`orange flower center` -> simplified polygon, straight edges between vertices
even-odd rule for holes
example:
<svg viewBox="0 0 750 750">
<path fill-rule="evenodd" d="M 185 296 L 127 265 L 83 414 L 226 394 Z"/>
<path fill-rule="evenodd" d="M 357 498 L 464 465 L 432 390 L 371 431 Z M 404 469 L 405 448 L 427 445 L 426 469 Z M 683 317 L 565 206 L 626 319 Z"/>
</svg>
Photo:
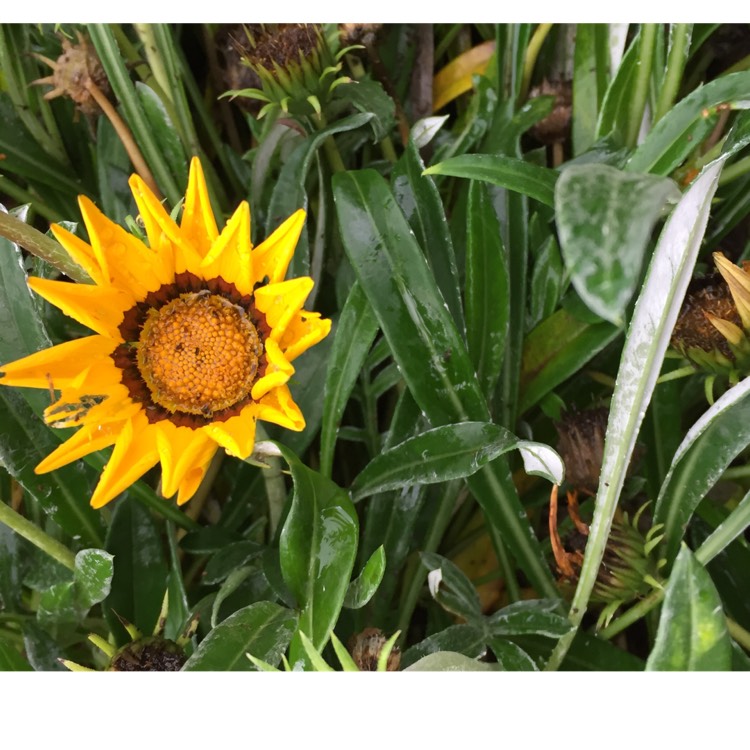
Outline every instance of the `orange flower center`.
<svg viewBox="0 0 750 750">
<path fill-rule="evenodd" d="M 143 326 L 138 345 L 137 359 L 138 367 L 155 403 L 172 412 L 176 411 L 210 417 L 213 413 L 230 407 L 248 395 L 255 380 L 263 347 L 258 331 L 244 310 L 223 297 L 205 292 L 184 294 L 158 309 L 151 309 Z"/>
</svg>

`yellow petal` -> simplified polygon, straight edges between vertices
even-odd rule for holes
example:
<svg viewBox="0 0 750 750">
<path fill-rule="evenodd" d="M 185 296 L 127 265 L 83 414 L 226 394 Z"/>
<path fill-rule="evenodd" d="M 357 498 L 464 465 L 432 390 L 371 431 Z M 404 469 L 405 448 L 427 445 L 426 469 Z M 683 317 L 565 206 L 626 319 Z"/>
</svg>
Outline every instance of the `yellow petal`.
<svg viewBox="0 0 750 750">
<path fill-rule="evenodd" d="M 100 508 L 125 490 L 158 462 L 159 455 L 156 443 L 156 429 L 148 421 L 145 414 L 141 413 L 126 421 L 118 438 L 109 461 L 106 465 L 91 499 L 92 508 Z"/>
<path fill-rule="evenodd" d="M 278 345 L 274 340 L 268 339 L 265 343 L 265 349 L 267 357 L 267 365 L 265 373 L 253 386 L 251 392 L 251 396 L 255 401 L 259 401 L 269 391 L 286 383 L 294 372 L 294 367 L 290 364 Z"/>
<path fill-rule="evenodd" d="M 304 224 L 306 214 L 303 209 L 299 209 L 279 226 L 267 239 L 253 250 L 253 270 L 256 281 L 263 281 L 267 276 L 269 283 L 276 283 L 283 280 L 292 257 Z"/>
<path fill-rule="evenodd" d="M 189 473 L 195 468 L 199 468 L 209 462 L 217 450 L 217 444 L 199 430 L 195 430 L 185 427 L 178 427 L 166 420 L 157 425 L 157 443 L 162 469 L 162 493 L 164 497 L 170 497 L 176 493 Z"/>
<path fill-rule="evenodd" d="M 92 241 L 92 245 L 97 258 L 101 257 L 105 259 L 108 272 L 107 284 L 111 283 L 125 290 L 129 290 L 136 299 L 143 300 L 149 291 L 156 291 L 161 285 L 172 280 L 172 263 L 163 263 L 155 251 L 147 247 L 143 242 L 109 219 L 90 201 L 81 197 L 80 203 Z"/>
<path fill-rule="evenodd" d="M 201 428 L 204 433 L 226 450 L 228 454 L 243 459 L 252 453 L 255 440 L 255 414 L 256 404 L 248 404 L 240 414 L 225 421 L 212 423 Z"/>
<path fill-rule="evenodd" d="M 255 306 L 266 315 L 266 321 L 271 328 L 270 338 L 278 342 L 283 335 L 293 315 L 301 309 L 314 284 L 313 280 L 309 277 L 301 277 L 277 283 L 273 283 L 257 289 L 255 293 Z"/>
<path fill-rule="evenodd" d="M 110 237 L 113 222 L 101 213 L 88 197 L 81 195 L 78 199 L 79 207 L 91 241 L 92 250 L 107 284 L 111 279 L 104 245 Z"/>
<path fill-rule="evenodd" d="M 704 310 L 704 314 L 712 325 L 717 329 L 728 342 L 735 346 L 739 346 L 745 338 L 745 336 L 742 329 L 729 321 L 720 318 Z"/>
<path fill-rule="evenodd" d="M 480 44 L 459 55 L 436 74 L 433 81 L 433 111 L 437 111 L 461 94 L 471 89 L 473 85 L 473 75 L 483 73 L 495 50 L 495 42 L 491 40 Z"/>
<path fill-rule="evenodd" d="M 188 186 L 186 192 L 181 225 L 182 234 L 192 245 L 201 257 L 206 256 L 218 235 L 218 230 L 210 202 L 204 175 L 200 162 L 196 156 L 191 160 Z"/>
<path fill-rule="evenodd" d="M 715 252 L 713 255 L 717 268 L 728 285 L 734 302 L 741 319 L 744 330 L 750 330 L 750 275 L 730 261 L 721 252 Z"/>
<path fill-rule="evenodd" d="M 44 410 L 45 422 L 55 427 L 61 427 L 91 425 L 101 425 L 131 417 L 141 410 L 141 406 L 130 399 L 128 388 L 119 384 L 114 386 L 110 384 L 107 389 L 98 389 L 85 386 L 81 388 L 68 388 L 63 390 L 59 399 Z"/>
<path fill-rule="evenodd" d="M 58 225 L 52 224 L 50 229 L 57 240 L 65 249 L 72 259 L 85 270 L 94 282 L 98 284 L 106 284 L 107 280 L 95 256 L 92 248 L 80 238 Z"/>
<path fill-rule="evenodd" d="M 216 447 L 214 443 L 214 449 L 210 456 L 203 463 L 194 466 L 187 472 L 178 488 L 177 504 L 182 505 L 192 498 L 202 481 L 207 471 L 213 457 L 216 451 Z"/>
<path fill-rule="evenodd" d="M 161 203 L 145 184 L 139 176 L 133 174 L 129 180 L 129 184 L 145 226 L 150 246 L 156 253 L 168 255 L 174 261 L 174 273 L 181 273 L 187 271 L 198 274 L 200 270 L 201 257 L 193 246 L 185 240 L 180 229 L 167 212 Z"/>
<path fill-rule="evenodd" d="M 242 295 L 248 295 L 253 292 L 252 275 L 252 265 L 250 235 L 250 212 L 248 203 L 243 201 L 229 220 L 218 238 L 216 239 L 201 265 L 206 278 L 220 277 L 227 281 L 232 281 Z"/>
<path fill-rule="evenodd" d="M 122 341 L 118 326 L 123 322 L 124 312 L 133 306 L 136 301 L 130 293 L 117 287 L 64 282 L 34 277 L 30 277 L 28 282 L 31 289 L 69 316 L 103 336 Z"/>
<path fill-rule="evenodd" d="M 92 424 L 82 427 L 71 437 L 57 448 L 35 467 L 35 473 L 40 474 L 55 470 L 84 456 L 114 444 L 122 431 L 126 421 L 122 421 L 101 425 Z"/>
<path fill-rule="evenodd" d="M 288 386 L 284 385 L 270 391 L 256 406 L 256 414 L 258 419 L 274 423 L 291 430 L 300 431 L 305 428 L 305 420 L 299 408 L 292 398 Z"/>
<path fill-rule="evenodd" d="M 295 313 L 286 327 L 285 333 L 279 342 L 280 346 L 288 361 L 292 361 L 301 354 L 327 336 L 331 329 L 331 319 L 322 319 L 319 313 L 302 310 Z"/>
<path fill-rule="evenodd" d="M 54 346 L 8 364 L 0 369 L 0 384 L 25 387 L 50 388 L 61 389 L 71 385 L 94 359 L 109 357 L 117 346 L 117 342 L 102 336 L 94 335 Z"/>
</svg>

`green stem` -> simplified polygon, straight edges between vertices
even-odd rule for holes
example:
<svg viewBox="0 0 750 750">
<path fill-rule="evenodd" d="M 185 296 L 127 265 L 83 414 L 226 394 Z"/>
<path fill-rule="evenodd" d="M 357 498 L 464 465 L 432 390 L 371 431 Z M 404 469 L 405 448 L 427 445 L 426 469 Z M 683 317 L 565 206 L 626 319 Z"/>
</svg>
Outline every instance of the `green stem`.
<svg viewBox="0 0 750 750">
<path fill-rule="evenodd" d="M 702 565 L 706 565 L 711 561 L 750 526 L 750 492 L 748 492 L 738 505 L 701 545 L 695 553 L 695 557 Z"/>
<path fill-rule="evenodd" d="M 654 591 L 625 612 L 606 627 L 597 632 L 599 637 L 608 640 L 618 634 L 643 617 L 655 607 L 660 604 L 664 597 L 664 591 L 656 588 Z"/>
<path fill-rule="evenodd" d="M 650 82 L 652 65 L 657 31 L 657 24 L 643 24 L 640 36 L 639 58 L 636 67 L 636 77 L 635 84 L 631 98 L 625 137 L 625 145 L 631 149 L 636 146 L 647 101 Z"/>
<path fill-rule="evenodd" d="M 156 40 L 153 25 L 144 23 L 134 23 L 133 25 L 136 32 L 143 45 L 144 51 L 151 70 L 159 86 L 171 105 L 174 105 L 174 97 L 171 89 L 169 77 Z"/>
<path fill-rule="evenodd" d="M 667 382 L 687 377 L 696 373 L 695 367 L 689 365 L 684 367 L 674 370 L 659 377 L 656 383 L 658 385 Z"/>
<path fill-rule="evenodd" d="M 168 164 L 156 141 L 123 61 L 119 48 L 109 25 L 92 23 L 87 25 L 88 30 L 112 88 L 122 108 L 124 116 L 145 159 L 159 186 L 167 197 L 170 204 L 174 206 L 181 200 L 182 194 L 175 181 Z"/>
<path fill-rule="evenodd" d="M 654 124 L 666 114 L 672 107 L 676 99 L 683 75 L 692 33 L 692 24 L 672 24 L 671 29 L 671 42 L 667 62 L 666 71 L 656 106 L 653 120 Z"/>
<path fill-rule="evenodd" d="M 34 255 L 48 262 L 75 281 L 82 282 L 90 281 L 89 277 L 81 267 L 74 263 L 61 245 L 24 222 L 7 213 L 0 211 L 0 235 L 24 248 Z"/>
<path fill-rule="evenodd" d="M 279 525 L 287 495 L 286 483 L 283 476 L 281 460 L 277 457 L 268 456 L 263 458 L 269 467 L 261 470 L 266 490 L 269 518 L 269 539 L 273 540 Z M 256 443 L 261 441 L 268 440 L 268 436 L 260 425 L 256 425 Z"/>
<path fill-rule="evenodd" d="M 745 157 L 731 164 L 726 166 L 722 171 L 719 181 L 720 186 L 724 185 L 750 172 L 750 157 Z"/>
<path fill-rule="evenodd" d="M 750 653 L 750 633 L 739 625 L 737 622 L 728 617 L 727 616 L 726 621 L 728 630 L 731 637 L 744 649 Z"/>
<path fill-rule="evenodd" d="M 530 40 L 525 54 L 523 74 L 519 97 L 519 101 L 524 101 L 528 93 L 535 65 L 541 48 L 553 25 L 550 23 L 543 23 L 538 25 Z"/>
<path fill-rule="evenodd" d="M 37 526 L 19 514 L 3 502 L 0 502 L 0 522 L 7 526 L 19 535 L 36 546 L 71 571 L 75 569 L 75 554 L 62 544 L 48 535 Z"/>
<path fill-rule="evenodd" d="M 749 491 L 739 504 L 730 514 L 701 545 L 695 552 L 695 557 L 698 562 L 705 566 L 719 554 L 750 525 L 750 493 Z M 600 637 L 609 639 L 616 635 L 648 613 L 662 601 L 665 594 L 664 590 L 657 589 L 599 632 Z"/>
</svg>

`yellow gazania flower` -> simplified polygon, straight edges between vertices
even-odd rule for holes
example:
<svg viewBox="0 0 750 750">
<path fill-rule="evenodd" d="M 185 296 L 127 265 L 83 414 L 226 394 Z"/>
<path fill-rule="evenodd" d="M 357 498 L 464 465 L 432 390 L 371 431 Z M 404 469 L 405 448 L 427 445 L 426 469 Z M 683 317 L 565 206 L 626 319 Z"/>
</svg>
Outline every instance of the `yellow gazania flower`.
<svg viewBox="0 0 750 750">
<path fill-rule="evenodd" d="M 86 196 L 78 200 L 91 241 L 90 245 L 57 225 L 51 230 L 73 259 L 85 269 L 95 284 L 78 284 L 30 277 L 31 289 L 95 332 L 92 336 L 54 346 L 0 368 L 0 384 L 59 389 L 62 396 L 45 411 L 45 421 L 56 426 L 80 426 L 79 430 L 35 467 L 37 473 L 49 472 L 90 453 L 115 445 L 90 502 L 96 509 L 106 504 L 160 461 L 162 469 L 162 494 L 184 504 L 195 492 L 219 446 L 240 459 L 252 453 L 257 418 L 301 431 L 305 421 L 287 386 L 294 359 L 328 334 L 331 322 L 301 308 L 314 284 L 310 277 L 283 280 L 306 217 L 300 209 L 254 249 L 250 241 L 250 214 L 247 202 L 242 202 L 219 234 L 199 160 L 193 158 L 181 222 L 179 227 L 138 175 L 129 182 L 146 230 L 149 246 L 104 216 Z"/>
</svg>

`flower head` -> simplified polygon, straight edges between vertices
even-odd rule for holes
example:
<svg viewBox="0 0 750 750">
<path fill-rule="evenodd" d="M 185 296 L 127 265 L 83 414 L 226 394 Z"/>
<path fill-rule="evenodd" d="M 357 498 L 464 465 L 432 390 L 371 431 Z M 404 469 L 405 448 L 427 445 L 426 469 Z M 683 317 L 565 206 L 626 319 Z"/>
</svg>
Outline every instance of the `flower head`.
<svg viewBox="0 0 750 750">
<path fill-rule="evenodd" d="M 101 508 L 160 461 L 162 469 L 162 494 L 184 504 L 195 492 L 219 446 L 235 457 L 246 458 L 253 450 L 256 419 L 266 420 L 293 430 L 304 429 L 304 419 L 286 384 L 295 370 L 290 362 L 328 334 L 331 322 L 301 308 L 314 284 L 310 277 L 283 280 L 306 217 L 301 208 L 256 248 L 250 244 L 250 207 L 243 201 L 220 233 L 211 208 L 200 162 L 193 158 L 181 221 L 179 226 L 138 176 L 132 176 L 129 183 L 145 227 L 147 244 L 104 216 L 86 196 L 78 200 L 91 241 L 90 245 L 58 225 L 51 228 L 56 238 L 95 283 L 79 284 L 30 277 L 29 284 L 34 291 L 95 332 L 91 336 L 54 346 L 0 368 L 0 384 L 61 390 L 60 398 L 45 410 L 45 419 L 52 426 L 81 428 L 36 467 L 37 474 L 50 471 L 113 444 L 114 448 L 90 502 Z"/>
<path fill-rule="evenodd" d="M 704 281 L 699 289 L 688 293 L 673 332 L 671 345 L 701 369 L 711 373 L 728 375 L 730 383 L 734 384 L 750 371 L 750 264 L 744 264 L 742 268 L 729 261 L 722 253 L 716 252 L 712 255 L 722 279 Z"/>
<path fill-rule="evenodd" d="M 251 88 L 228 91 L 226 95 L 248 97 L 265 103 L 258 115 L 259 119 L 271 111 L 280 111 L 296 116 L 320 115 L 336 87 L 351 80 L 347 76 L 339 76 L 342 66 L 342 56 L 353 47 L 333 51 L 336 44 L 335 37 L 327 38 L 320 26 L 313 24 L 273 24 L 265 26 L 246 27 L 246 40 L 235 40 L 235 44 L 241 49 L 243 62 L 257 75 L 261 83 L 261 89 Z"/>
</svg>

